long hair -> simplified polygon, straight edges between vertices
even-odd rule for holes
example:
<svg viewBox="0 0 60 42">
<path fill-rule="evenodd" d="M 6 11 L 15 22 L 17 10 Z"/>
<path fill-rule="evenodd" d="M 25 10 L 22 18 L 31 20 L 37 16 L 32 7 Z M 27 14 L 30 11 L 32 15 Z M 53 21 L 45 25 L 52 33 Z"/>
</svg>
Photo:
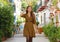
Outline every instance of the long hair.
<svg viewBox="0 0 60 42">
<path fill-rule="evenodd" d="M 27 6 L 26 10 L 26 14 L 28 14 L 28 9 L 29 7 L 33 8 L 31 6 Z M 34 13 L 33 12 L 33 10 L 30 12 L 31 16 L 32 18 Z"/>
</svg>

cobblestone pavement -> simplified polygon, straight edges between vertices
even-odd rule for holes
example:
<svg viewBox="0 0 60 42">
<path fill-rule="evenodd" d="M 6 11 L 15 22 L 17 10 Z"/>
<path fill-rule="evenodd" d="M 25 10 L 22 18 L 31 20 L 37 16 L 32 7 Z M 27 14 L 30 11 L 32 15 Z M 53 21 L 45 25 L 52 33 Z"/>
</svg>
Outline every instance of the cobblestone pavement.
<svg viewBox="0 0 60 42">
<path fill-rule="evenodd" d="M 24 38 L 22 35 L 23 34 L 18 34 L 14 35 L 14 37 L 10 38 L 5 41 L 2 42 L 26 42 L 25 36 Z M 48 38 L 43 35 L 45 34 L 37 34 L 35 38 L 33 38 L 33 42 L 49 42 Z"/>
</svg>

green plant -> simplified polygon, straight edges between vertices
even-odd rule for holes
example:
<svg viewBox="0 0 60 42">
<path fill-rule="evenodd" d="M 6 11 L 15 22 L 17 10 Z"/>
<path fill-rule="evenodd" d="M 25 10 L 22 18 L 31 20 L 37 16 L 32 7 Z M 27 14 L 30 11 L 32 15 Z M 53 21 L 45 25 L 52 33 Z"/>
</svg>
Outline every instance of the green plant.
<svg viewBox="0 0 60 42">
<path fill-rule="evenodd" d="M 1 0 L 0 0 L 0 4 L 3 5 L 8 5 L 11 4 L 7 1 L 9 0 L 3 0 L 5 1 Z"/>
<path fill-rule="evenodd" d="M 22 8 L 26 9 L 24 8 L 26 8 L 28 4 L 24 1 L 22 1 Z"/>
<path fill-rule="evenodd" d="M 17 22 L 17 27 L 21 26 L 19 25 L 24 21 L 18 20 L 17 20 L 16 24 Z"/>
<path fill-rule="evenodd" d="M 57 39 L 59 39 L 60 41 L 60 27 L 57 27 L 58 30 L 57 35 Z"/>
<path fill-rule="evenodd" d="M 51 28 L 48 34 L 49 34 L 48 37 L 50 40 L 50 42 L 57 42 L 57 30 L 58 32 L 57 28 L 56 26 L 55 28 L 54 24 L 52 27 L 51 25 Z"/>
<path fill-rule="evenodd" d="M 45 35 L 48 36 L 48 34 L 50 30 L 51 24 L 48 24 L 43 26 L 43 30 Z"/>
<path fill-rule="evenodd" d="M 14 21 L 13 8 L 11 5 L 5 5 L 3 4 L 2 8 L 0 5 L 0 29 L 4 32 L 4 36 L 7 37 L 11 37 L 12 35 L 12 30 Z"/>
<path fill-rule="evenodd" d="M 2 42 L 2 38 L 4 35 L 3 31 L 1 29 L 0 32 L 0 42 Z"/>
<path fill-rule="evenodd" d="M 49 38 L 50 42 L 57 42 L 57 34 L 58 30 L 57 27 L 56 27 L 53 25 L 49 23 L 50 24 L 45 25 L 43 28 L 43 30 L 46 36 Z"/>
<path fill-rule="evenodd" d="M 39 23 L 40 22 L 36 22 L 37 26 Z"/>
<path fill-rule="evenodd" d="M 58 1 L 56 0 L 52 0 L 52 4 L 55 6 L 56 6 Z"/>
</svg>

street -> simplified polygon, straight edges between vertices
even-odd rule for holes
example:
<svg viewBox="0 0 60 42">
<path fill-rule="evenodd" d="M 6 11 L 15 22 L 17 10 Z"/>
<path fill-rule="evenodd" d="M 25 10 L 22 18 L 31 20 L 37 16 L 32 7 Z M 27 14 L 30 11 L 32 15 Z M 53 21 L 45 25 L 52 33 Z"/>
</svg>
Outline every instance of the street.
<svg viewBox="0 0 60 42">
<path fill-rule="evenodd" d="M 3 42 L 26 42 L 25 36 L 24 38 L 22 34 L 17 34 L 15 35 L 13 36 L 15 37 L 10 38 Z M 44 36 L 43 32 L 42 34 L 36 34 L 36 36 L 37 37 L 33 38 L 33 42 L 49 42 L 48 38 Z"/>
</svg>

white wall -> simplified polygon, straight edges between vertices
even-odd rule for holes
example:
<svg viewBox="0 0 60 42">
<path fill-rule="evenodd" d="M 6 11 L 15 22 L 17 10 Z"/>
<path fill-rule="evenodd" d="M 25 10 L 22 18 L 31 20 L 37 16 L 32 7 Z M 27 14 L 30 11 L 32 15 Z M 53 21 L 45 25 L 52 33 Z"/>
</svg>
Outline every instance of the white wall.
<svg viewBox="0 0 60 42">
<path fill-rule="evenodd" d="M 38 19 L 40 20 L 38 20 L 41 25 L 41 15 L 42 17 L 42 24 L 44 24 L 44 13 L 46 13 L 46 23 L 49 23 L 50 19 L 49 20 L 50 14 L 50 13 L 49 9 L 46 9 L 46 10 L 38 13 L 39 15 Z"/>
<path fill-rule="evenodd" d="M 14 1 L 16 8 L 16 14 L 19 15 L 21 11 L 21 0 L 14 0 Z"/>
</svg>

